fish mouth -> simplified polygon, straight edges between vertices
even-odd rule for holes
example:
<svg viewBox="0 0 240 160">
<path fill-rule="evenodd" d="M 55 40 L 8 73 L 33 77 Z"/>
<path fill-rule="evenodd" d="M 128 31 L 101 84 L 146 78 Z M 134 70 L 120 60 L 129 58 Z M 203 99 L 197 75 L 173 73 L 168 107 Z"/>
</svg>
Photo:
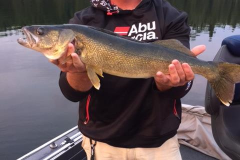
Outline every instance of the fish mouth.
<svg viewBox="0 0 240 160">
<path fill-rule="evenodd" d="M 22 32 L 23 32 L 25 37 L 23 38 L 21 38 L 17 39 L 18 43 L 24 46 L 29 48 L 33 48 L 37 43 L 39 41 L 38 37 L 33 34 L 29 31 L 28 31 L 26 27 L 24 27 L 22 28 Z"/>
</svg>

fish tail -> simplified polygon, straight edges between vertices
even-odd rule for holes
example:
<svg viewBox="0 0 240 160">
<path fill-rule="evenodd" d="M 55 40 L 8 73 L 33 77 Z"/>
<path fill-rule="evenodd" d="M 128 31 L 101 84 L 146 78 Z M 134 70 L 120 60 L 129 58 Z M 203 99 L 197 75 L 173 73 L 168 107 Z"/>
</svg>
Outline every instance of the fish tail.
<svg viewBox="0 0 240 160">
<path fill-rule="evenodd" d="M 240 82 L 240 65 L 227 63 L 223 62 L 219 62 L 221 63 L 216 63 L 217 67 L 217 70 L 214 74 L 217 76 L 212 76 L 210 80 L 209 81 L 211 85 L 214 90 L 216 95 L 224 105 L 229 106 L 232 101 L 234 96 L 235 84 L 236 83 Z M 216 72 L 218 73 L 217 75 Z"/>
</svg>

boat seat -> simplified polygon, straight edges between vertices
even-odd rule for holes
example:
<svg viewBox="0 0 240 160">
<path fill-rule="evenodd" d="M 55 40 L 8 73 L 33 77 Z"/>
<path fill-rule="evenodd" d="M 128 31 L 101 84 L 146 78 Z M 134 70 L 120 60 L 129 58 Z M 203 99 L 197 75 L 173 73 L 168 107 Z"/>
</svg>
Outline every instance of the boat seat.
<svg viewBox="0 0 240 160">
<path fill-rule="evenodd" d="M 211 123 L 213 135 L 215 140 L 219 146 L 231 159 L 236 160 L 240 160 L 240 83 L 235 85 L 235 93 L 233 103 L 228 107 L 222 104 L 216 96 L 214 92 L 209 83 L 207 83 L 205 102 L 206 111 L 211 115 Z M 218 52 L 213 61 L 222 62 L 228 62 L 238 64 L 240 64 L 240 35 L 237 35 L 228 37 L 223 40 L 222 45 Z"/>
</svg>

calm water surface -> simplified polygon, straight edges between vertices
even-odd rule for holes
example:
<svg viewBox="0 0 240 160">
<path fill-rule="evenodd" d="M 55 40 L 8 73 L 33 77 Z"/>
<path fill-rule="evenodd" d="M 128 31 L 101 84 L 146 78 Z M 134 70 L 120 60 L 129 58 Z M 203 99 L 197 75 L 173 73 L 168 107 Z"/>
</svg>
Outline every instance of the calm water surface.
<svg viewBox="0 0 240 160">
<path fill-rule="evenodd" d="M 50 139 L 71 128 L 77 124 L 78 110 L 77 103 L 70 102 L 64 98 L 59 89 L 58 84 L 58 78 L 59 72 L 58 68 L 49 63 L 47 59 L 37 52 L 27 49 L 17 44 L 16 39 L 22 36 L 17 29 L 24 25 L 39 24 L 58 24 L 67 23 L 69 18 L 73 16 L 74 12 L 88 6 L 88 1 L 76 0 L 7 0 L 0 0 L 0 98 L 0 160 L 7 160 L 15 159 L 44 143 Z M 189 23 L 192 27 L 191 40 L 191 47 L 201 44 L 205 44 L 208 50 L 199 56 L 200 59 L 208 60 L 212 60 L 219 48 L 222 40 L 226 37 L 233 35 L 240 34 L 240 16 L 240 3 L 236 0 L 169 0 L 173 5 L 189 14 Z M 204 96 L 206 80 L 200 76 L 196 76 L 192 90 L 183 100 L 184 103 L 204 106 Z"/>
</svg>

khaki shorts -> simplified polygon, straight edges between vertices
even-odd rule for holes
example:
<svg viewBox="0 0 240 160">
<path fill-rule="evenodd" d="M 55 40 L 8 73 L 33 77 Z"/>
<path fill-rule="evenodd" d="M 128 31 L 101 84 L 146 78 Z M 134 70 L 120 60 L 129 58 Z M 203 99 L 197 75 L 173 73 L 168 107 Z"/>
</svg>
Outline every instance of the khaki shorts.
<svg viewBox="0 0 240 160">
<path fill-rule="evenodd" d="M 155 148 L 133 148 L 127 149 L 129 148 L 124 148 L 114 147 L 102 142 L 97 142 L 95 148 L 95 160 L 182 160 L 179 148 L 179 144 L 178 141 L 177 136 L 175 136 L 165 142 L 162 146 Z M 91 152 L 90 139 L 84 136 L 83 139 L 82 146 L 84 149 L 87 155 L 88 160 L 90 160 L 91 154 Z M 93 143 L 95 142 L 94 140 Z"/>
</svg>

